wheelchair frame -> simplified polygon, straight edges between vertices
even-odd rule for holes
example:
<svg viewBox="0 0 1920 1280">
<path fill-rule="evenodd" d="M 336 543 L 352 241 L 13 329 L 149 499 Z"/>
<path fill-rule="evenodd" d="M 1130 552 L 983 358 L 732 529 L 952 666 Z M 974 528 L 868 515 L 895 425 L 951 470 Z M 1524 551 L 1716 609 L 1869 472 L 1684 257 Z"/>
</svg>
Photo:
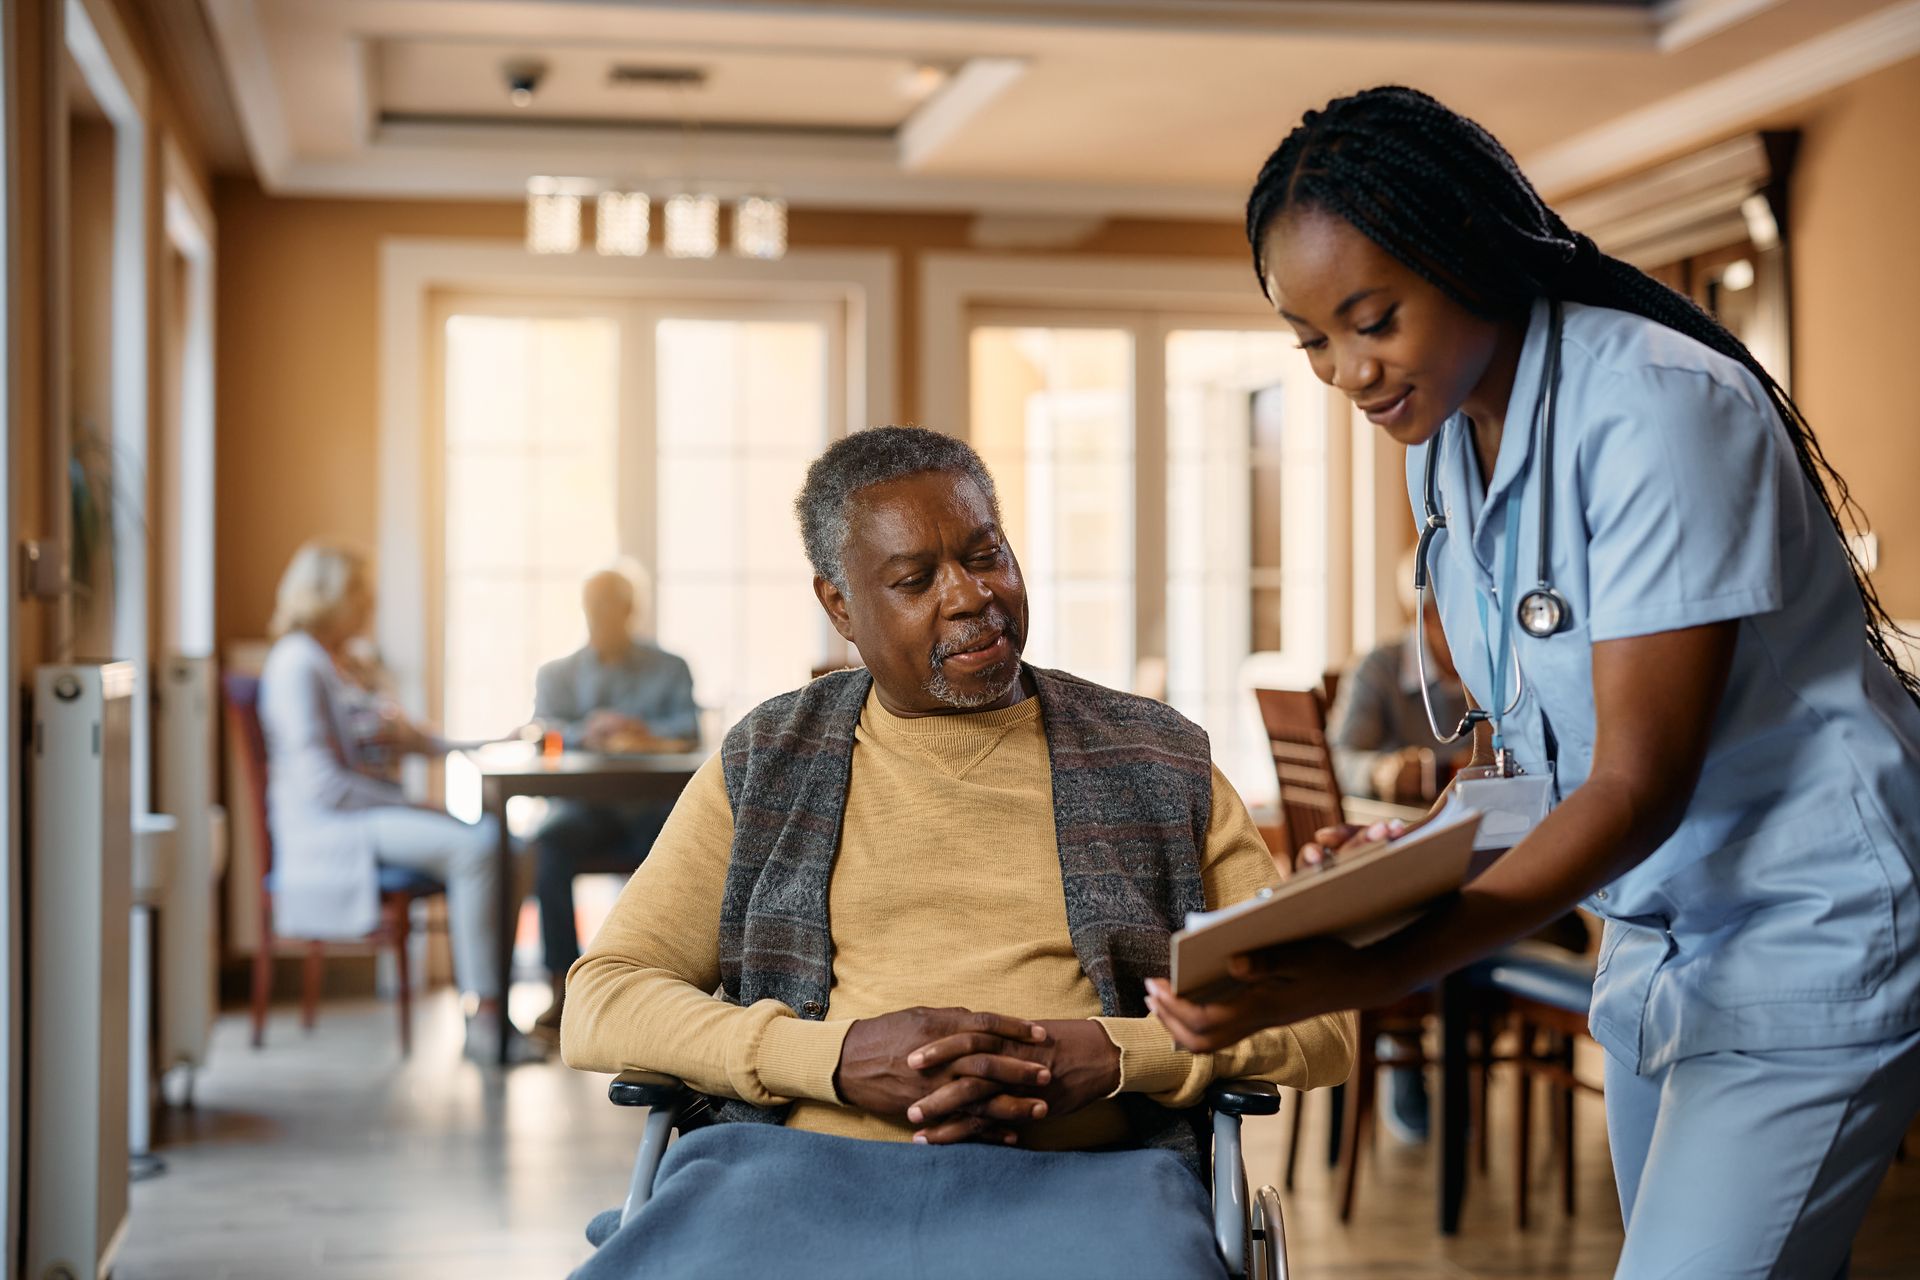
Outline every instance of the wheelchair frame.
<svg viewBox="0 0 1920 1280">
<path fill-rule="evenodd" d="M 1241 1142 L 1241 1123 L 1244 1116 L 1277 1114 L 1281 1105 L 1277 1087 L 1265 1081 L 1245 1080 L 1216 1083 L 1207 1092 L 1213 1131 L 1211 1171 L 1215 1242 L 1229 1274 L 1237 1280 L 1288 1280 L 1284 1224 L 1278 1191 L 1270 1184 L 1249 1195 Z M 711 1101 L 672 1076 L 644 1071 L 628 1071 L 616 1076 L 609 1086 L 609 1099 L 616 1106 L 647 1108 L 648 1114 L 621 1215 L 623 1227 L 649 1200 L 658 1169 L 675 1131 L 688 1132 L 707 1124 Z"/>
</svg>

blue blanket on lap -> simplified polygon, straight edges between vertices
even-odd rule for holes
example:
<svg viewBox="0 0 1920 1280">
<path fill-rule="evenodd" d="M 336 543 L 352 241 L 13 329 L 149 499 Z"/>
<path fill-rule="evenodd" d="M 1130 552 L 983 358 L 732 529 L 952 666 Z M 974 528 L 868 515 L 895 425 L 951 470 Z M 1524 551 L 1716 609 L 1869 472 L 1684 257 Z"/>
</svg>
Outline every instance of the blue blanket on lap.
<svg viewBox="0 0 1920 1280">
<path fill-rule="evenodd" d="M 1225 1273 L 1212 1238 L 1210 1207 L 1204 1190 L 1178 1158 L 1163 1151 L 1048 1153 L 973 1145 L 933 1147 L 835 1137 L 765 1125 L 727 1124 L 699 1130 L 669 1147 L 647 1206 L 626 1226 L 613 1232 L 572 1280 L 651 1280 L 655 1277 L 780 1277 L 784 1280 L 942 1280 L 984 1277 L 1220 1279 Z"/>
</svg>

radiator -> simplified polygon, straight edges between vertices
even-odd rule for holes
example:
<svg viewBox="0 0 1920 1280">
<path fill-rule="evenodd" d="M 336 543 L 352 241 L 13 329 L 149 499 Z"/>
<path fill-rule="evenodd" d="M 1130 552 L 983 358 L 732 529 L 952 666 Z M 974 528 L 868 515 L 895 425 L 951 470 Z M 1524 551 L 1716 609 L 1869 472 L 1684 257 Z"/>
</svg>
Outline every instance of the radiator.
<svg viewBox="0 0 1920 1280">
<path fill-rule="evenodd" d="M 155 810 L 174 818 L 173 862 L 158 912 L 159 956 L 157 1051 L 154 1065 L 158 1072 L 203 1066 L 217 1004 L 215 898 L 217 891 L 217 853 L 213 818 L 216 701 L 214 664 L 210 658 L 170 656 L 158 668 Z"/>
<path fill-rule="evenodd" d="M 29 909 L 26 914 L 28 981 L 27 1167 L 25 1209 L 26 1280 L 104 1277 L 122 1240 L 128 1212 L 129 922 L 131 899 L 130 722 L 137 678 L 131 664 L 41 666 L 36 673 L 31 754 Z"/>
</svg>

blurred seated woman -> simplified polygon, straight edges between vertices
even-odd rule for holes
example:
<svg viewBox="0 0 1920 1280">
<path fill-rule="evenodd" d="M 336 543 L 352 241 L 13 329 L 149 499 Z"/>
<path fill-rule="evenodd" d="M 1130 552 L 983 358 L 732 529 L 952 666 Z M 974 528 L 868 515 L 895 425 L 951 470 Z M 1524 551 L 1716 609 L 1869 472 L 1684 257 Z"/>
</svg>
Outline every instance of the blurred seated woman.
<svg viewBox="0 0 1920 1280">
<path fill-rule="evenodd" d="M 268 754 L 268 809 L 275 856 L 275 930 L 302 938 L 355 938 L 370 932 L 378 923 L 380 866 L 404 867 L 445 883 L 456 983 L 466 995 L 468 1055 L 482 1060 L 496 1041 L 501 1014 L 497 951 L 498 837 L 491 822 L 472 826 L 441 811 L 410 803 L 395 779 L 401 756 L 445 750 L 439 739 L 413 723 L 378 693 L 348 648 L 369 630 L 375 603 L 365 558 L 350 550 L 314 543 L 298 550 L 279 583 L 272 633 L 276 639 L 262 673 L 260 713 Z M 510 1049 L 514 1062 L 538 1058 L 538 1048 L 515 1035 Z"/>
</svg>

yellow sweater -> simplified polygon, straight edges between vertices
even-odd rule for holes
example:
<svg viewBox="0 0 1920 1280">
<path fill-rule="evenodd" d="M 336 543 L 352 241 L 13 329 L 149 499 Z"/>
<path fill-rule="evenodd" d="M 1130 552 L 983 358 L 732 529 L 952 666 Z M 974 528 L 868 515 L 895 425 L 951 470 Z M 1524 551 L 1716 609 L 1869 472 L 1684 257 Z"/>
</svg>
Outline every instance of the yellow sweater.
<svg viewBox="0 0 1920 1280">
<path fill-rule="evenodd" d="M 1122 1053 L 1119 1092 L 1141 1092 L 1174 1107 L 1197 1102 L 1212 1079 L 1256 1076 L 1303 1089 L 1339 1083 L 1350 1069 L 1356 1036 L 1352 1015 L 1333 1015 L 1263 1032 L 1222 1053 L 1198 1056 L 1179 1050 L 1156 1018 L 1101 1018 L 1100 1002 L 1071 945 L 1058 859 L 1047 743 L 1037 698 L 1003 710 L 920 718 L 895 717 L 870 694 L 858 726 L 842 834 L 828 895 L 834 959 L 829 1021 L 805 1021 L 773 999 L 742 1008 L 712 996 L 719 984 L 718 923 L 734 828 L 719 756 L 714 756 L 695 776 L 601 931 L 569 974 L 561 1046 L 568 1065 L 590 1071 L 656 1070 L 680 1077 L 704 1092 L 766 1105 L 793 1102 L 789 1125 L 836 1135 L 905 1141 L 913 1128 L 851 1109 L 838 1100 L 832 1080 L 849 1023 L 916 1005 L 958 1006 L 1034 1019 L 1096 1018 Z M 1201 872 L 1209 908 L 1245 899 L 1274 879 L 1273 863 L 1242 802 L 1216 768 L 1211 819 Z M 1034 1146 L 1078 1149 L 1123 1139 L 1127 1133 L 1117 1104 L 1102 1102 L 1028 1131 Z"/>
</svg>

